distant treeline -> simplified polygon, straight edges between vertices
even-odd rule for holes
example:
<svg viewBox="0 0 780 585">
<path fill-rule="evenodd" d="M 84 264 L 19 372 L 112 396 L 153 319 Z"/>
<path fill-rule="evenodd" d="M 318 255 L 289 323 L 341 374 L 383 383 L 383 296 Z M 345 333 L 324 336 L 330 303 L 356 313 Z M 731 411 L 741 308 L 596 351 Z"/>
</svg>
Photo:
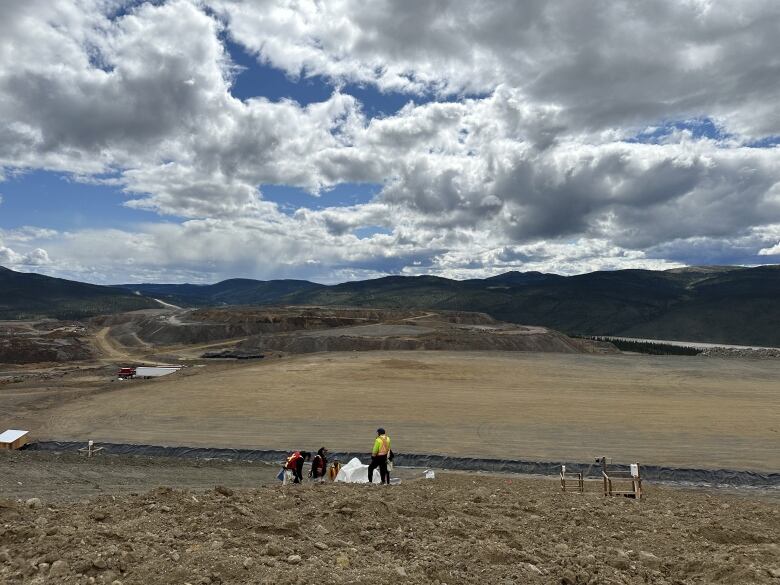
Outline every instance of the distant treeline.
<svg viewBox="0 0 780 585">
<path fill-rule="evenodd" d="M 700 354 L 702 350 L 688 346 L 681 346 L 657 342 L 635 341 L 623 340 L 599 336 L 583 336 L 583 338 L 598 341 L 611 343 L 622 351 L 656 355 L 683 355 L 692 356 Z"/>
<path fill-rule="evenodd" d="M 116 294 L 112 291 L 111 295 L 72 299 L 60 298 L 52 301 L 47 304 L 39 303 L 31 303 L 26 307 L 12 306 L 0 303 L 0 320 L 34 320 L 48 317 L 63 320 L 79 320 L 88 318 L 95 315 L 106 314 L 149 308 L 156 308 L 160 306 L 154 301 L 144 297 Z"/>
</svg>

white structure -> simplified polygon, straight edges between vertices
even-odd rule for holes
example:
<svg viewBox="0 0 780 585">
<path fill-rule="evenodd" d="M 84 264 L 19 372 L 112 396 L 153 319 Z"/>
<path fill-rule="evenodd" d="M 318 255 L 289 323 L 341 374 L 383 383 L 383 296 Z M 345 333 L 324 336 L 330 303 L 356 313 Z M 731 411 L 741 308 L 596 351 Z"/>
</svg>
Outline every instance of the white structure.
<svg viewBox="0 0 780 585">
<path fill-rule="evenodd" d="M 28 435 L 29 431 L 10 429 L 0 434 L 0 449 L 18 449 L 25 445 L 28 441 Z"/>
<path fill-rule="evenodd" d="M 335 480 L 336 482 L 355 483 L 368 483 L 368 465 L 363 465 L 358 458 L 354 458 L 340 468 Z M 374 473 L 372 483 L 381 483 L 381 479 L 378 467 Z"/>
<path fill-rule="evenodd" d="M 176 372 L 180 370 L 182 366 L 141 366 L 136 368 L 135 378 L 141 378 L 158 377 L 168 375 Z"/>
</svg>

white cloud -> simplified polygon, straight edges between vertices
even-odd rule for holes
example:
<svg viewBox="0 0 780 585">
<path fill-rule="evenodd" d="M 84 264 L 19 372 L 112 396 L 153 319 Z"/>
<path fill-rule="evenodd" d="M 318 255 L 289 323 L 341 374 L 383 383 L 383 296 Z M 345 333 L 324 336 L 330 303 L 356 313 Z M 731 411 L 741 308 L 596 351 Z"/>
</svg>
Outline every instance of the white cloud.
<svg viewBox="0 0 780 585">
<path fill-rule="evenodd" d="M 649 0 L 638 5 L 630 0 L 598 0 L 594 2 L 536 0 L 520 4 L 498 0 L 475 2 L 427 2 L 384 0 L 285 1 L 247 2 L 239 0 L 212 0 L 208 3 L 226 20 L 230 36 L 263 59 L 293 75 L 322 75 L 338 80 L 375 84 L 383 90 L 432 91 L 447 94 L 488 93 L 501 83 L 520 88 L 535 103 L 560 105 L 569 123 L 587 129 L 706 114 L 723 119 L 730 130 L 753 135 L 780 134 L 780 119 L 769 95 L 778 95 L 780 84 L 776 63 L 769 57 L 779 51 L 780 6 L 772 0 L 744 0 L 734 3 L 663 0 Z"/>
<path fill-rule="evenodd" d="M 778 53 L 780 9 L 775 1 L 747 0 L 731 6 L 695 1 L 529 2 L 360 2 L 356 0 L 259 2 L 173 0 L 138 5 L 114 17 L 118 3 L 107 0 L 6 3 L 0 29 L 0 179 L 18 170 L 42 168 L 72 173 L 78 180 L 116 185 L 127 193 L 126 205 L 167 215 L 172 222 L 117 230 L 90 228 L 65 234 L 22 228 L 5 233 L 7 264 L 48 264 L 49 271 L 107 281 L 140 279 L 197 279 L 226 276 L 297 276 L 329 281 L 356 275 L 426 271 L 450 276 L 485 275 L 508 269 L 538 269 L 569 273 L 602 268 L 675 266 L 695 258 L 729 258 L 742 263 L 776 248 L 771 226 L 780 224 L 780 149 L 744 147 L 748 139 L 780 133 L 776 104 L 780 77 L 770 56 Z M 320 103 L 303 106 L 289 100 L 235 99 L 230 92 L 235 70 L 221 39 L 226 35 L 289 75 L 321 75 L 335 80 L 448 99 L 408 105 L 392 116 L 369 119 L 359 101 L 342 88 Z M 316 193 L 343 182 L 381 183 L 383 191 L 369 204 L 320 210 L 301 209 L 289 217 L 264 198 L 259 184 L 293 185 Z M 626 140 L 649 127 L 689 117 L 712 117 L 729 136 L 723 139 L 695 138 L 687 129 L 672 131 L 655 145 Z M 390 231 L 358 239 L 354 230 L 375 225 Z"/>
<path fill-rule="evenodd" d="M 58 232 L 54 230 L 42 228 L 38 228 L 33 226 L 21 226 L 21 227 L 9 230 L 0 229 L 0 239 L 3 239 L 7 242 L 22 242 L 41 241 L 53 238 L 57 236 Z"/>
<path fill-rule="evenodd" d="M 12 249 L 3 245 L 0 240 L 0 266 L 12 269 L 38 268 L 48 266 L 51 262 L 46 250 L 40 248 L 36 248 L 26 253 L 19 253 Z"/>
<path fill-rule="evenodd" d="M 780 255 L 780 240 L 777 244 L 771 247 L 763 248 L 758 251 L 758 255 L 763 256 Z"/>
</svg>

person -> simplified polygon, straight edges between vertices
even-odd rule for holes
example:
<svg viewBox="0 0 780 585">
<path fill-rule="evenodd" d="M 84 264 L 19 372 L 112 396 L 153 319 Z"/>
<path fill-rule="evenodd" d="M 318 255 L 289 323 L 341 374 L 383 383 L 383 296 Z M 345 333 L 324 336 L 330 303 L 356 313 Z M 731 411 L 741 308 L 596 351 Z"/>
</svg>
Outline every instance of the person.
<svg viewBox="0 0 780 585">
<path fill-rule="evenodd" d="M 386 433 L 384 428 L 378 428 L 377 434 L 372 451 L 372 461 L 368 468 L 368 481 L 372 484 L 373 472 L 378 466 L 379 470 L 381 483 L 389 485 L 390 481 L 389 472 L 387 466 L 388 456 L 390 452 L 390 438 Z"/>
<path fill-rule="evenodd" d="M 291 477 L 296 484 L 302 483 L 303 477 L 302 473 L 304 462 L 310 459 L 310 453 L 306 451 L 294 451 L 286 460 L 284 468 L 285 474 L 284 473 L 283 485 L 286 485 Z"/>
<path fill-rule="evenodd" d="M 321 447 L 315 456 L 312 461 L 312 465 L 309 476 L 311 478 L 315 481 L 319 481 L 320 483 L 324 483 L 326 475 L 328 463 L 327 457 L 328 451 L 325 447 Z"/>
<path fill-rule="evenodd" d="M 335 481 L 341 467 L 341 463 L 338 459 L 334 459 L 333 463 L 332 463 L 328 472 L 329 477 L 331 481 Z"/>
</svg>

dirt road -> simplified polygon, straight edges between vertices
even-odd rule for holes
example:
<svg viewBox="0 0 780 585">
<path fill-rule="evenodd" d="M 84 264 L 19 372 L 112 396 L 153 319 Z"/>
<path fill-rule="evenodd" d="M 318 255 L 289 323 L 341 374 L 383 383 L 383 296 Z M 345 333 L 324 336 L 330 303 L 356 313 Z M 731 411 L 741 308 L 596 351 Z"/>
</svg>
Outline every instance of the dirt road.
<svg viewBox="0 0 780 585">
<path fill-rule="evenodd" d="M 156 355 L 167 350 L 167 347 L 154 347 L 140 339 L 136 334 L 131 334 L 135 343 L 132 347 L 124 345 L 115 340 L 111 336 L 111 327 L 104 327 L 97 332 L 93 338 L 95 347 L 103 357 L 102 361 L 114 364 L 142 362 L 146 365 L 171 365 L 155 359 Z M 189 346 L 183 349 L 179 347 L 171 348 L 174 358 L 178 349 L 184 355 L 197 355 L 197 348 Z"/>
<path fill-rule="evenodd" d="M 49 409 L 34 434 L 39 438 L 202 446 L 264 448 L 318 447 L 322 443 L 335 450 L 358 451 L 368 449 L 376 426 L 388 427 L 397 451 L 537 460 L 585 461 L 602 454 L 620 461 L 683 467 L 780 471 L 780 394 L 777 387 L 780 363 L 663 356 L 600 356 L 483 352 L 396 352 L 315 354 L 216 369 L 206 368 L 153 381 L 115 384 L 115 389 Z"/>
<path fill-rule="evenodd" d="M 168 309 L 183 310 L 183 308 L 177 305 L 166 302 L 156 298 L 151 299 L 155 301 L 158 303 L 163 307 Z"/>
<path fill-rule="evenodd" d="M 110 327 L 104 327 L 97 332 L 94 337 L 94 343 L 99 352 L 108 360 L 117 361 L 132 359 L 136 356 L 130 353 L 128 349 L 113 341 L 110 337 Z"/>
</svg>

